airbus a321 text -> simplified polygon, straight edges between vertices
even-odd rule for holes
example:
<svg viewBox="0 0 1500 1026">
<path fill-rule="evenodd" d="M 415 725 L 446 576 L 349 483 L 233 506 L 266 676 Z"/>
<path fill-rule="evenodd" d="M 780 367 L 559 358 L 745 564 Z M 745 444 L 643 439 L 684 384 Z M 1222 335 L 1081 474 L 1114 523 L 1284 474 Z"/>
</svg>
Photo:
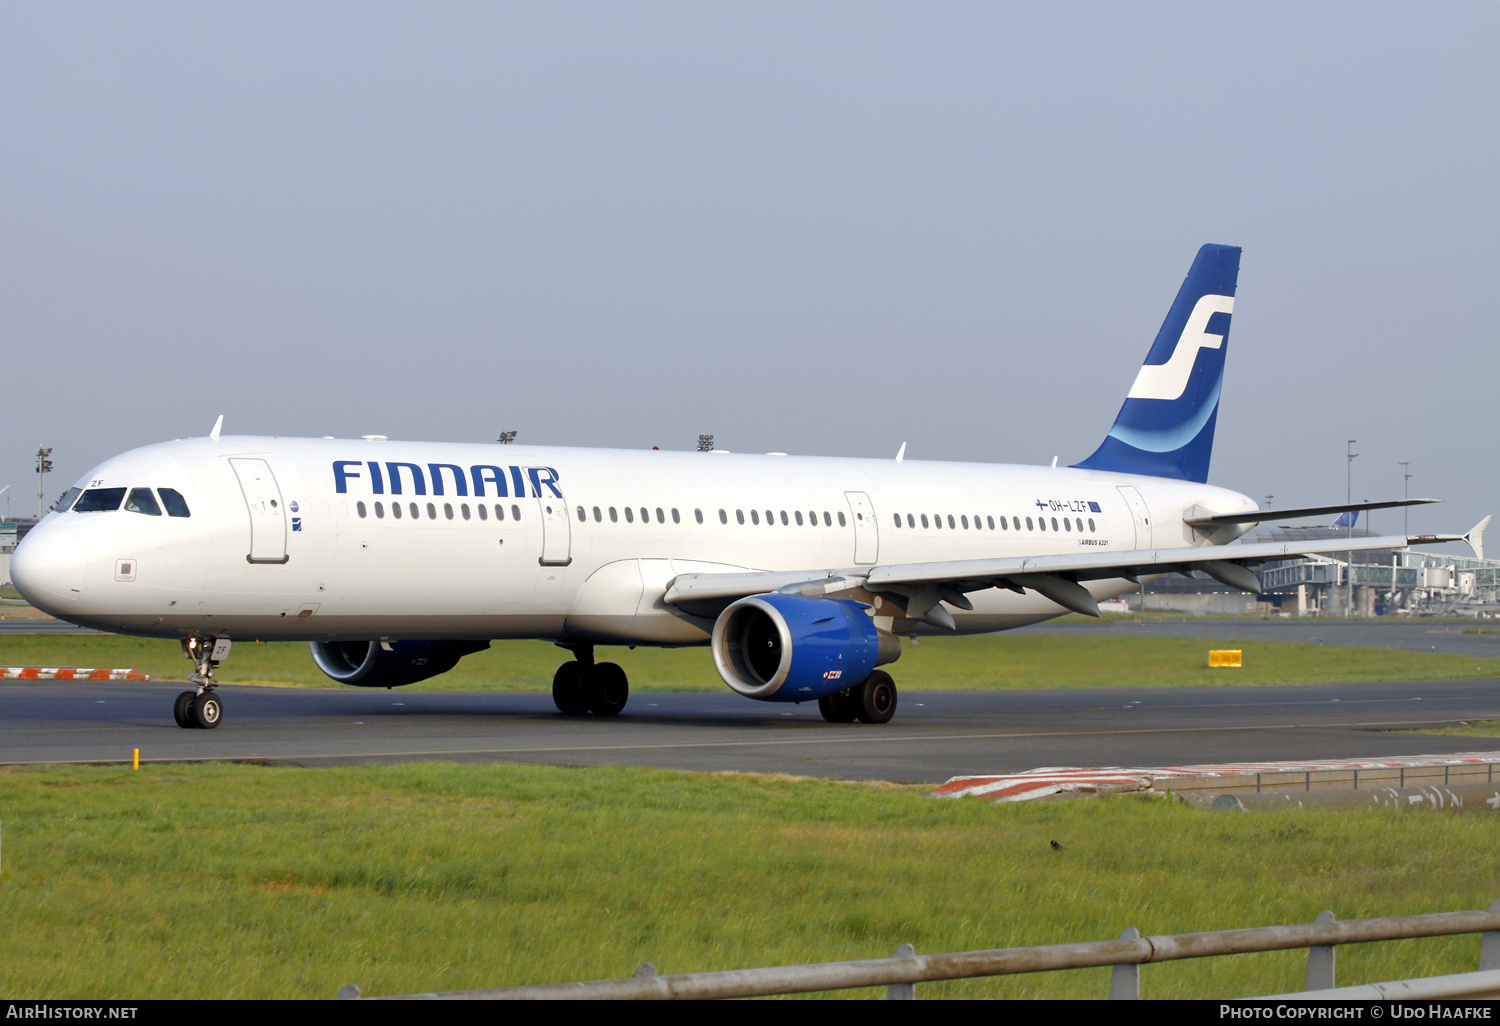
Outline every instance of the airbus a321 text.
<svg viewBox="0 0 1500 1026">
<path fill-rule="evenodd" d="M 1098 615 L 1097 601 L 1136 588 L 1142 576 L 1193 568 L 1238 589 L 1258 590 L 1250 565 L 1305 554 L 1406 546 L 1406 537 L 1227 546 L 1268 515 L 1244 494 L 1206 484 L 1241 250 L 1209 244 L 1200 250 L 1110 431 L 1094 454 L 1071 468 L 740 454 L 320 439 L 211 436 L 146 446 L 109 459 L 88 473 L 20 543 L 11 567 L 14 584 L 33 605 L 67 621 L 118 633 L 179 639 L 196 666 L 174 712 L 183 727 L 216 727 L 223 717 L 213 673 L 234 640 L 306 641 L 317 666 L 336 682 L 363 687 L 403 686 L 441 674 L 496 639 L 549 639 L 573 654 L 556 672 L 552 693 L 563 714 L 615 715 L 627 705 L 628 681 L 619 665 L 593 659 L 599 645 L 708 646 L 724 683 L 748 699 L 816 703 L 828 721 L 886 723 L 897 709 L 897 686 L 882 667 L 899 659 L 902 635 L 989 632 L 1030 625 L 1071 611 Z M 1276 519 L 1314 511 L 1278 510 Z M 1380 508 L 1392 502 L 1326 508 Z"/>
</svg>

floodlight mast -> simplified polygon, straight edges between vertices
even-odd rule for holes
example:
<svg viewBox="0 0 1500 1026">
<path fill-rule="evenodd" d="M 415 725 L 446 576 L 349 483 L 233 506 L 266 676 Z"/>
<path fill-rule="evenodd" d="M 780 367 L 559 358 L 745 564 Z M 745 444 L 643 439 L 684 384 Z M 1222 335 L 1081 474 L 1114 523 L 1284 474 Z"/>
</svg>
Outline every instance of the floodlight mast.
<svg viewBox="0 0 1500 1026">
<path fill-rule="evenodd" d="M 44 475 L 54 469 L 50 458 L 53 448 L 39 446 L 37 457 L 37 470 L 39 478 L 38 487 L 38 521 L 43 517 L 44 488 Z"/>
<path fill-rule="evenodd" d="M 1357 440 L 1351 440 L 1347 441 L 1346 452 L 1346 503 L 1352 503 L 1352 461 L 1360 455 L 1352 452 L 1352 446 Z M 1345 617 L 1349 618 L 1353 617 L 1353 572 L 1352 551 L 1346 553 L 1348 561 L 1346 568 L 1347 578 L 1347 595 Z M 1352 540 L 1353 533 L 1354 513 L 1346 511 L 1348 537 Z"/>
</svg>

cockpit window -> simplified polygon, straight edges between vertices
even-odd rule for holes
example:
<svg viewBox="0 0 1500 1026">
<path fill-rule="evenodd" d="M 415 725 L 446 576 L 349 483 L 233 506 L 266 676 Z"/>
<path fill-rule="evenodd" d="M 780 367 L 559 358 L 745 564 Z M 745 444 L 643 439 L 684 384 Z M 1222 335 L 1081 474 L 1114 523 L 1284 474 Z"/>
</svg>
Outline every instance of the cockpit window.
<svg viewBox="0 0 1500 1026">
<path fill-rule="evenodd" d="M 81 489 L 74 487 L 68 490 L 52 509 L 58 512 L 66 512 L 81 493 Z"/>
<path fill-rule="evenodd" d="M 130 491 L 124 508 L 128 511 L 154 516 L 161 516 L 161 510 L 149 488 L 135 488 Z"/>
<path fill-rule="evenodd" d="M 90 489 L 83 492 L 77 503 L 72 509 L 76 512 L 114 511 L 119 508 L 125 496 L 126 487 Z"/>
<path fill-rule="evenodd" d="M 158 493 L 169 516 L 185 518 L 190 517 L 190 512 L 184 498 L 178 491 L 168 488 L 159 488 Z"/>
</svg>

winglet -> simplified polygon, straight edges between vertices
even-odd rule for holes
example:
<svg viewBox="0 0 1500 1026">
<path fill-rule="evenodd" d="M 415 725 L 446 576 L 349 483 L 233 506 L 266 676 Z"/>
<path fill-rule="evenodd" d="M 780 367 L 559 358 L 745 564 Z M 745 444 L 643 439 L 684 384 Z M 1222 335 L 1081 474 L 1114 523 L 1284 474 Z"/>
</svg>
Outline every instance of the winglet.
<svg viewBox="0 0 1500 1026">
<path fill-rule="evenodd" d="M 1470 546 L 1476 558 L 1483 560 L 1484 556 L 1483 534 L 1493 518 L 1488 515 L 1462 537 Z"/>
<path fill-rule="evenodd" d="M 219 441 L 220 434 L 224 418 L 223 414 L 220 414 L 217 419 L 209 435 L 210 440 Z"/>
</svg>

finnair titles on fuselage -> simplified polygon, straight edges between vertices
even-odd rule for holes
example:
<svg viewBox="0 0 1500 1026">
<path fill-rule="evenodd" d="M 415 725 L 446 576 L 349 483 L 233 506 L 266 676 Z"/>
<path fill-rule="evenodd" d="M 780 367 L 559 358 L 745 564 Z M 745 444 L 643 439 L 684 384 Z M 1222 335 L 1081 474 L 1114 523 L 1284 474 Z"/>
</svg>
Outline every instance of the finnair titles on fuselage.
<svg viewBox="0 0 1500 1026">
<path fill-rule="evenodd" d="M 554 697 L 564 713 L 618 714 L 629 693 L 623 670 L 594 660 L 595 645 L 708 645 L 724 682 L 747 698 L 818 703 L 828 720 L 886 722 L 896 710 L 897 688 L 881 666 L 899 658 L 901 635 L 992 631 L 1024 626 L 1074 611 L 1097 614 L 1097 601 L 1133 589 L 1141 576 L 1194 567 L 1238 587 L 1257 587 L 1246 566 L 1302 553 L 1405 545 L 1407 538 L 1221 548 L 1264 518 L 1246 495 L 1206 484 L 1238 268 L 1238 247 L 1202 247 L 1107 438 L 1088 460 L 1063 468 L 864 459 L 346 440 L 213 436 L 147 446 L 110 459 L 89 473 L 25 539 L 12 560 L 12 578 L 27 600 L 62 619 L 110 631 L 179 639 L 197 667 L 175 710 L 182 726 L 217 726 L 222 714 L 212 674 L 233 640 L 309 641 L 316 664 L 335 680 L 359 686 L 398 686 L 440 674 L 493 639 L 546 638 L 574 652 L 554 680 Z"/>
</svg>

